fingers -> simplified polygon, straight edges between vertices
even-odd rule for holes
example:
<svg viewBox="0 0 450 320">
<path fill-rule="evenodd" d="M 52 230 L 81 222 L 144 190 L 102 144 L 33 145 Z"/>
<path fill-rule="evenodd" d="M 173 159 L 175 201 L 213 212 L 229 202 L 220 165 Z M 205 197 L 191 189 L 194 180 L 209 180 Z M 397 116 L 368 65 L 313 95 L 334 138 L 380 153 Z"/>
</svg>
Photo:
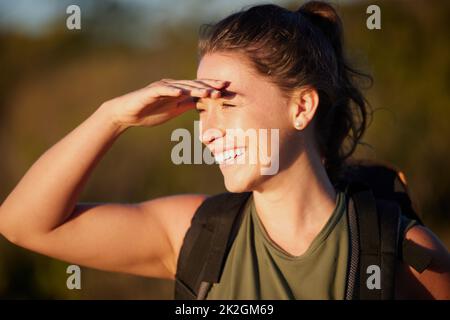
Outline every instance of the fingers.
<svg viewBox="0 0 450 320">
<path fill-rule="evenodd" d="M 150 97 L 152 98 L 156 98 L 162 96 L 169 96 L 174 97 L 181 96 L 183 93 L 183 89 L 175 86 L 169 85 L 155 85 L 148 87 L 144 88 L 145 91 L 148 91 Z"/>
<path fill-rule="evenodd" d="M 197 86 L 192 84 L 188 84 L 179 82 L 172 82 L 171 85 L 184 90 L 183 92 L 186 94 L 190 94 L 191 96 L 202 97 L 206 97 L 210 95 L 212 96 L 210 97 L 219 97 L 220 95 L 220 91 L 216 89 L 209 87 L 201 86 Z"/>
<path fill-rule="evenodd" d="M 144 88 L 141 91 L 143 96 L 145 100 L 143 101 L 150 102 L 146 99 L 156 99 L 162 97 L 173 97 L 175 98 L 185 96 L 198 97 L 202 98 L 206 97 L 211 94 L 213 98 L 213 94 L 211 93 L 211 89 L 200 88 L 188 85 L 171 85 L 158 83 Z"/>
<path fill-rule="evenodd" d="M 220 90 L 224 88 L 229 85 L 229 82 L 220 80 L 208 79 L 185 80 L 181 80 L 163 79 L 163 83 L 179 87 L 191 91 L 191 95 L 202 97 L 209 96 L 210 94 L 212 98 L 217 98 L 221 96 Z"/>
<path fill-rule="evenodd" d="M 183 95 L 188 95 L 198 97 L 206 97 L 209 93 L 210 89 L 200 88 L 188 85 L 176 85 L 160 84 L 145 88 L 145 90 L 149 92 L 149 96 L 155 98 L 162 96 L 175 97 Z"/>
<path fill-rule="evenodd" d="M 160 80 L 165 83 L 180 83 L 203 87 L 209 87 L 217 89 L 222 89 L 228 85 L 229 85 L 229 81 L 212 79 L 204 79 L 184 80 L 164 79 Z"/>
<path fill-rule="evenodd" d="M 227 81 L 211 79 L 195 79 L 193 80 L 173 80 L 173 82 L 177 82 L 187 84 L 203 87 L 218 89 L 222 89 L 228 85 L 230 83 Z"/>
<path fill-rule="evenodd" d="M 142 90 L 145 97 L 153 99 L 160 97 L 179 97 L 186 95 L 193 97 L 205 98 L 209 96 L 212 98 L 219 98 L 222 94 L 220 90 L 228 86 L 229 82 L 225 81 L 210 79 L 182 80 L 163 79 L 161 81 L 155 82 L 144 88 Z"/>
</svg>

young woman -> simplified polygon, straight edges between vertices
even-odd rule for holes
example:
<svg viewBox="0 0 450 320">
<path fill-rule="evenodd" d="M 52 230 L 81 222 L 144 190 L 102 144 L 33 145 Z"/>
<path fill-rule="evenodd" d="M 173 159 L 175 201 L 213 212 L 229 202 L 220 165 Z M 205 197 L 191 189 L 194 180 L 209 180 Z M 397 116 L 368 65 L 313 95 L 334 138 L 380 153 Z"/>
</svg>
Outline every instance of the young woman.
<svg viewBox="0 0 450 320">
<path fill-rule="evenodd" d="M 185 194 L 168 196 L 134 204 L 105 203 L 91 204 L 77 202 L 80 193 L 95 166 L 118 137 L 127 129 L 138 126 L 156 126 L 188 110 L 198 109 L 202 123 L 201 140 L 221 162 L 220 166 L 227 190 L 234 192 L 252 191 L 245 218 L 223 271 L 228 283 L 212 287 L 208 298 L 343 299 L 348 252 L 348 228 L 345 218 L 345 193 L 335 189 L 330 179 L 353 151 L 366 127 L 366 107 L 364 99 L 354 83 L 357 73 L 345 62 L 341 40 L 341 25 L 339 17 L 332 7 L 322 2 L 308 2 L 295 12 L 273 5 L 256 6 L 230 16 L 210 28 L 200 42 L 200 57 L 196 80 L 180 80 L 164 79 L 136 91 L 103 103 L 89 118 L 41 156 L 28 171 L 0 207 L 0 232 L 13 243 L 48 256 L 93 268 L 152 277 L 174 279 L 180 248 L 197 208 L 209 196 L 202 194 Z M 404 265 L 397 269 L 397 298 L 450 298 L 449 256 L 447 250 L 429 230 L 418 225 L 408 230 L 406 237 L 432 252 L 432 263 L 422 274 Z M 226 131 L 231 128 L 250 129 L 279 129 L 279 156 L 278 173 L 270 175 L 261 174 L 262 163 L 229 164 L 223 157 L 250 156 L 260 149 L 245 143 L 236 146 Z"/>
</svg>

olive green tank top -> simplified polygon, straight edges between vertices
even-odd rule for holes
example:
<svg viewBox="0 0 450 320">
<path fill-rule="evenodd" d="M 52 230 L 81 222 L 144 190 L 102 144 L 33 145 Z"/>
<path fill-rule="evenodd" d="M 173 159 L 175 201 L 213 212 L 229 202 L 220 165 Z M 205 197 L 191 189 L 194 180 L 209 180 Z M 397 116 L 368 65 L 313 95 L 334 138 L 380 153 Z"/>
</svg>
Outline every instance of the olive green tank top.
<svg viewBox="0 0 450 320">
<path fill-rule="evenodd" d="M 205 299 L 252 299 L 344 299 L 349 249 L 349 238 L 346 214 L 347 206 L 345 192 L 337 192 L 336 206 L 328 221 L 312 242 L 306 252 L 299 256 L 292 256 L 271 240 L 258 217 L 252 194 L 245 205 L 243 220 L 226 260 L 220 283 L 214 284 Z"/>
</svg>

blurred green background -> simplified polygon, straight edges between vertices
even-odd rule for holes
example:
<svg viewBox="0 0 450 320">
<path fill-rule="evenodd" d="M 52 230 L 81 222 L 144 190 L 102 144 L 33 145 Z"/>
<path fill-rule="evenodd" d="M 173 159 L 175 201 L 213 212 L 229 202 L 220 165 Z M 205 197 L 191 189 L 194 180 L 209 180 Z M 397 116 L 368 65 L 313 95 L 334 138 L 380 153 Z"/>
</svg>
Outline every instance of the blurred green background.
<svg viewBox="0 0 450 320">
<path fill-rule="evenodd" d="M 246 6 L 260 2 L 240 0 L 206 1 L 142 1 L 11 1 L 0 2 L 0 201 L 4 200 L 26 171 L 41 154 L 89 116 L 103 101 L 136 89 L 162 78 L 195 78 L 197 33 L 200 24 L 214 21 Z M 450 170 L 449 127 L 450 105 L 450 2 L 445 0 L 392 1 L 334 1 L 343 19 L 349 54 L 357 66 L 371 73 L 375 79 L 374 86 L 365 92 L 375 111 L 374 118 L 364 140 L 372 147 L 362 146 L 357 150 L 357 157 L 365 157 L 391 163 L 401 169 L 407 176 L 414 203 L 427 225 L 450 247 Z M 114 145 L 96 169 L 79 201 L 112 202 L 135 202 L 169 194 L 196 192 L 212 194 L 225 191 L 221 174 L 217 167 L 205 165 L 174 165 L 170 159 L 170 150 L 176 143 L 170 141 L 170 134 L 175 128 L 184 127 L 192 131 L 196 113 L 191 111 L 159 127 L 128 130 Z M 66 286 L 66 263 L 45 257 L 14 246 L 0 236 L 0 298 L 117 299 L 172 299 L 172 281 L 144 278 L 82 268 L 82 289 L 70 291 Z M 66 29 L 66 7 L 70 4 L 80 5 L 82 15 L 82 29 L 71 31 Z M 366 9 L 369 4 L 378 4 L 381 8 L 382 30 L 366 29 Z M 297 9 L 303 1 L 272 1 L 291 9 Z"/>
</svg>

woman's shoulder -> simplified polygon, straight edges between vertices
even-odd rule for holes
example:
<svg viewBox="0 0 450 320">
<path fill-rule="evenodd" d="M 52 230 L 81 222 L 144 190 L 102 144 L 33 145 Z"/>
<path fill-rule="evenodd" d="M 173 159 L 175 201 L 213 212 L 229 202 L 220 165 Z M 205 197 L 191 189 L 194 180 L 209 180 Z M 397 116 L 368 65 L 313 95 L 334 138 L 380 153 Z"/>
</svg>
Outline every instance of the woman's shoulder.
<svg viewBox="0 0 450 320">
<path fill-rule="evenodd" d="M 418 272 L 413 268 L 405 264 L 400 262 L 397 274 L 397 298 L 410 299 L 450 299 L 450 256 L 448 251 L 445 246 L 431 230 L 424 226 L 416 224 L 406 231 L 405 238 L 413 243 L 413 245 L 420 247 L 421 250 L 425 250 L 431 257 L 431 261 L 427 268 L 422 272 Z"/>
<path fill-rule="evenodd" d="M 158 224 L 163 230 L 170 243 L 173 252 L 172 257 L 171 265 L 175 273 L 177 260 L 186 234 L 191 224 L 191 222 L 197 210 L 200 206 L 210 195 L 204 194 L 177 194 L 157 198 L 146 201 L 139 204 L 142 210 L 150 214 L 155 218 L 150 221 Z"/>
</svg>

